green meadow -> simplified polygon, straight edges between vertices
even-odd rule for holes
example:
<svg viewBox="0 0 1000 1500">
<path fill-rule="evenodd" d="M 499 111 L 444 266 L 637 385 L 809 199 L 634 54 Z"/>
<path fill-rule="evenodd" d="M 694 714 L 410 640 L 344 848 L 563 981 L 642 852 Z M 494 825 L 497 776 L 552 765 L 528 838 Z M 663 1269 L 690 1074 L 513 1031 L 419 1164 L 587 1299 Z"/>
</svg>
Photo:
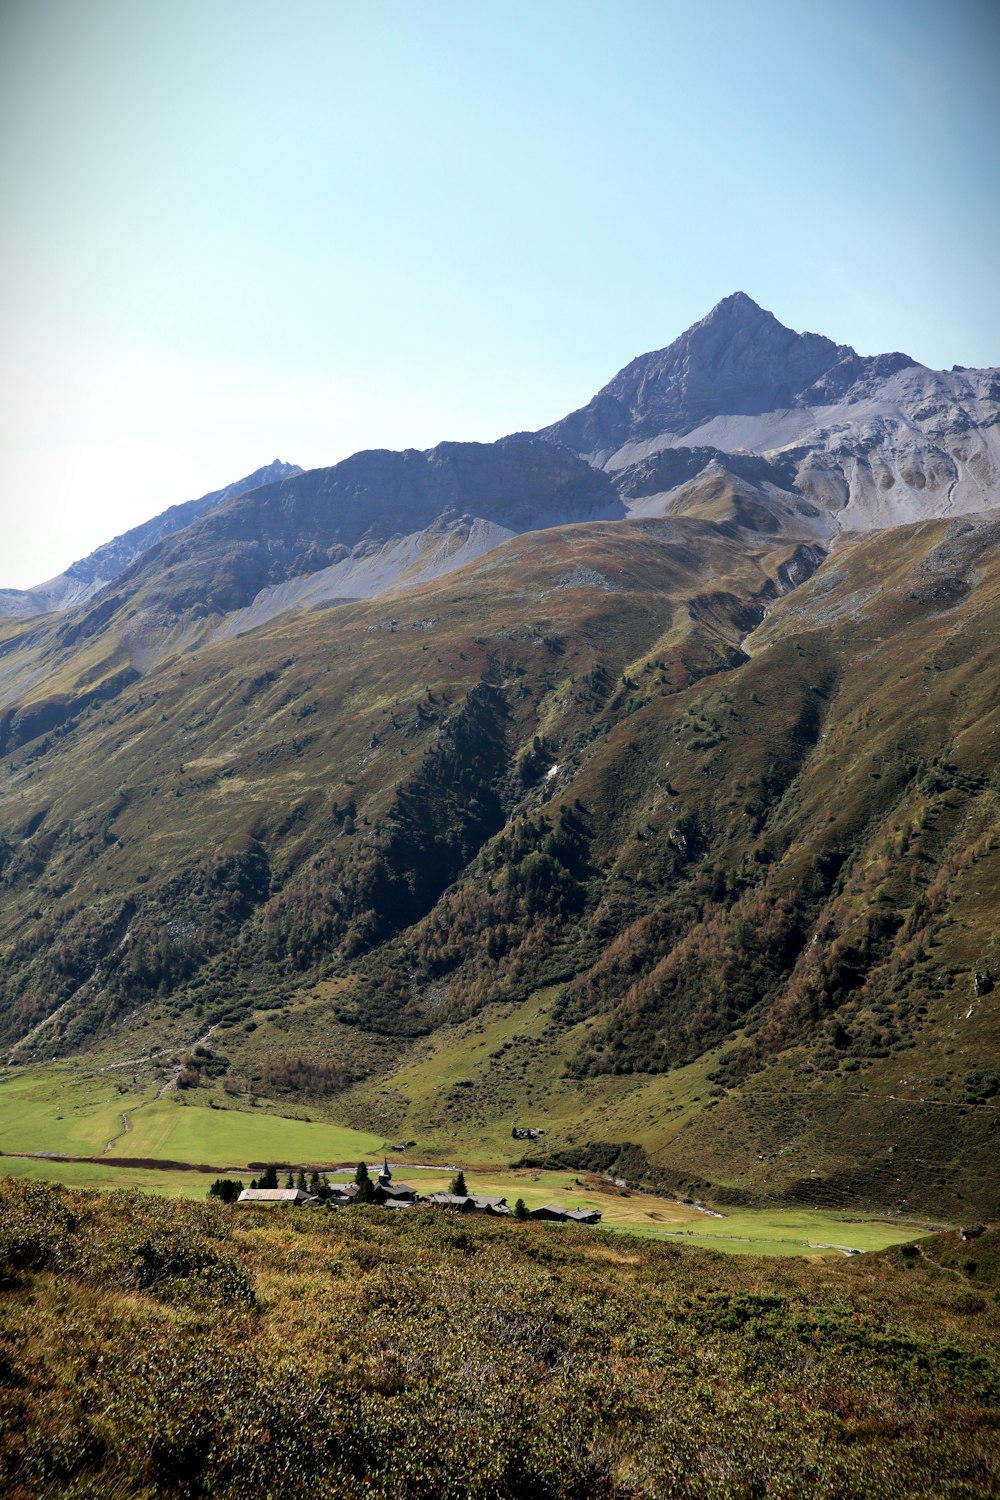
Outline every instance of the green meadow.
<svg viewBox="0 0 1000 1500">
<path fill-rule="evenodd" d="M 198 1163 L 243 1166 L 256 1162 L 283 1161 L 314 1164 L 330 1164 L 353 1160 L 381 1149 L 384 1137 L 324 1123 L 285 1118 L 281 1116 L 185 1105 L 172 1093 L 135 1112 L 129 1133 L 119 1138 L 111 1155 L 148 1157 Z"/>
<path fill-rule="evenodd" d="M 213 1176 L 194 1170 L 118 1165 L 122 1159 L 203 1165 L 250 1180 L 253 1163 L 272 1161 L 308 1166 L 376 1160 L 388 1147 L 384 1136 L 327 1123 L 189 1103 L 174 1090 L 161 1097 L 116 1080 L 115 1071 L 86 1072 L 71 1064 L 54 1064 L 29 1070 L 10 1070 L 0 1081 L 0 1148 L 5 1153 L 4 1171 L 17 1177 L 43 1179 L 69 1187 L 104 1189 L 131 1187 L 157 1195 L 197 1199 L 206 1196 Z M 854 1221 L 821 1209 L 738 1209 L 716 1218 L 688 1204 L 616 1186 L 597 1175 L 489 1165 L 456 1151 L 449 1160 L 465 1168 L 469 1191 L 506 1198 L 511 1206 L 520 1196 L 530 1210 L 551 1202 L 567 1208 L 598 1208 L 604 1229 L 735 1253 L 796 1256 L 883 1249 L 930 1232 L 929 1226 L 903 1222 Z M 400 1162 L 394 1174 L 426 1193 L 448 1189 L 453 1165 L 423 1169 Z M 35 1152 L 103 1158 L 98 1161 L 59 1161 Z"/>
<path fill-rule="evenodd" d="M 120 1081 L 122 1076 L 111 1072 L 99 1074 L 67 1064 L 56 1064 L 25 1070 L 8 1068 L 0 1077 L 0 1149 L 3 1153 L 50 1151 L 72 1156 L 101 1154 L 111 1140 L 123 1131 L 122 1113 L 144 1104 L 149 1096 Z"/>
<path fill-rule="evenodd" d="M 0 1172 L 5 1177 L 40 1180 L 70 1188 L 108 1191 L 126 1189 L 135 1189 L 154 1196 L 194 1200 L 205 1199 L 213 1177 L 203 1172 L 150 1168 L 125 1168 L 91 1162 L 57 1161 L 27 1157 L 6 1156 L 0 1160 Z"/>
<path fill-rule="evenodd" d="M 26 1070 L 9 1070 L 0 1080 L 0 1150 L 6 1154 L 50 1152 L 71 1156 L 97 1156 L 156 1159 L 226 1167 L 247 1167 L 251 1162 L 285 1161 L 323 1164 L 355 1161 L 380 1150 L 383 1136 L 326 1123 L 188 1104 L 175 1090 L 158 1099 L 154 1088 L 142 1092 L 117 1080 L 112 1069 L 96 1074 L 64 1063 Z"/>
</svg>

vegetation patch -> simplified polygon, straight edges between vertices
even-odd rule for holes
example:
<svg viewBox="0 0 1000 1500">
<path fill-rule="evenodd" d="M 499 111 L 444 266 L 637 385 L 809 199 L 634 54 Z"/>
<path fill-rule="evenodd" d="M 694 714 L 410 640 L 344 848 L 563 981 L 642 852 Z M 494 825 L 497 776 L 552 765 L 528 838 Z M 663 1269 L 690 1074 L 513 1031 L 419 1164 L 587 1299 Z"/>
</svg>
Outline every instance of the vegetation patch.
<svg viewBox="0 0 1000 1500">
<path fill-rule="evenodd" d="M 968 1279 L 938 1263 L 957 1235 L 932 1240 L 925 1255 L 821 1263 L 735 1259 L 582 1229 L 456 1219 L 434 1211 L 390 1214 L 372 1207 L 333 1211 L 228 1209 L 220 1205 L 141 1204 L 132 1194 L 90 1195 L 5 1183 L 0 1202 L 23 1247 L 0 1295 L 1 1481 L 8 1493 L 29 1497 L 58 1493 L 245 1497 L 262 1494 L 477 1497 L 706 1496 L 841 1494 L 993 1493 L 1000 1483 L 1000 1368 L 997 1363 L 998 1304 L 980 1295 L 971 1311 Z M 979 1235 L 982 1255 L 993 1254 L 994 1230 Z"/>
</svg>

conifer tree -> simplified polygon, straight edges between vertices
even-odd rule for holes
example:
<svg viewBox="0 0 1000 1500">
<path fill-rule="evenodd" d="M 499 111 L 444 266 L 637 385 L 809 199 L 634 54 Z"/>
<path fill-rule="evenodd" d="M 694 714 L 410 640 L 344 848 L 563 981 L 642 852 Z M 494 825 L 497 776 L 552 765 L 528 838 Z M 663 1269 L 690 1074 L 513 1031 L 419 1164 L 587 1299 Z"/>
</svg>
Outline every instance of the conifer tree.
<svg viewBox="0 0 1000 1500">
<path fill-rule="evenodd" d="M 373 1203 L 375 1198 L 375 1188 L 368 1172 L 367 1165 L 362 1161 L 358 1165 L 355 1175 L 355 1181 L 360 1190 L 355 1200 L 356 1203 Z"/>
</svg>

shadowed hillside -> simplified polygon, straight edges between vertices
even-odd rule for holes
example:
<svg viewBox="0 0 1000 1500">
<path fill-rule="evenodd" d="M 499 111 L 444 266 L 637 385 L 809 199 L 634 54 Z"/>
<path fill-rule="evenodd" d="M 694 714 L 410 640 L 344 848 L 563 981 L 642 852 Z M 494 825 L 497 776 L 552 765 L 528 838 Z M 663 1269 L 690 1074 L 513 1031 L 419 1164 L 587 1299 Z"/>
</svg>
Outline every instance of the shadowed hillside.
<svg viewBox="0 0 1000 1500">
<path fill-rule="evenodd" d="M 998 812 L 995 766 L 998 525 L 990 520 L 937 522 L 840 546 L 815 573 L 816 549 L 752 532 L 737 489 L 715 522 L 687 518 L 594 524 L 520 538 L 448 578 L 381 600 L 298 614 L 165 663 L 57 728 L 10 748 L 3 772 L 4 1042 L 19 1062 L 100 1045 L 161 1065 L 215 1024 L 222 1067 L 188 1066 L 190 1087 L 239 1107 L 277 1087 L 363 1123 L 433 1141 L 503 1138 L 526 1112 L 548 1120 L 547 1150 L 586 1167 L 593 1142 L 637 1142 L 636 1173 L 740 1196 L 862 1202 L 941 1212 L 996 1212 L 986 1165 L 999 1114 L 995 1009 Z M 421 1082 L 455 1046 L 467 1059 L 462 1087 L 423 1098 Z M 511 1018 L 500 1053 L 478 1061 L 473 1034 L 500 1012 Z M 694 1069 L 702 1088 L 671 1093 Z"/>
</svg>

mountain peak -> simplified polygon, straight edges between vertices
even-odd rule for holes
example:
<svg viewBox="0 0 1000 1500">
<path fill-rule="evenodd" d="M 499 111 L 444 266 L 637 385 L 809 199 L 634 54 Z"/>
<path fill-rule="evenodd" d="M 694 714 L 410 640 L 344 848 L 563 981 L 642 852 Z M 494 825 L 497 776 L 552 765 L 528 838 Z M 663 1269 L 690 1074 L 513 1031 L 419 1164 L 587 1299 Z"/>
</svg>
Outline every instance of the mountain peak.
<svg viewBox="0 0 1000 1500">
<path fill-rule="evenodd" d="M 729 336 L 744 330 L 759 338 L 769 330 L 773 336 L 782 336 L 787 340 L 814 339 L 817 335 L 796 333 L 784 325 L 768 310 L 763 308 L 744 292 L 738 291 L 719 301 L 705 317 L 691 327 L 668 347 L 672 349 L 678 345 L 691 340 L 704 331 L 711 331 L 716 335 Z M 831 349 L 836 347 L 830 340 L 823 340 Z"/>
<path fill-rule="evenodd" d="M 774 316 L 762 308 L 745 292 L 739 290 L 720 300 L 711 310 L 703 322 L 707 322 L 724 317 L 730 317 L 734 314 L 741 316 L 754 315 L 770 318 Z"/>
<path fill-rule="evenodd" d="M 740 290 L 722 299 L 713 309 L 665 348 L 638 357 L 618 373 L 588 406 L 546 429 L 542 435 L 560 441 L 594 461 L 604 463 L 623 445 L 661 437 L 680 438 L 717 415 L 754 414 L 791 407 L 808 398 L 807 393 L 846 361 L 857 364 L 856 352 L 820 335 L 793 331 Z"/>
</svg>

